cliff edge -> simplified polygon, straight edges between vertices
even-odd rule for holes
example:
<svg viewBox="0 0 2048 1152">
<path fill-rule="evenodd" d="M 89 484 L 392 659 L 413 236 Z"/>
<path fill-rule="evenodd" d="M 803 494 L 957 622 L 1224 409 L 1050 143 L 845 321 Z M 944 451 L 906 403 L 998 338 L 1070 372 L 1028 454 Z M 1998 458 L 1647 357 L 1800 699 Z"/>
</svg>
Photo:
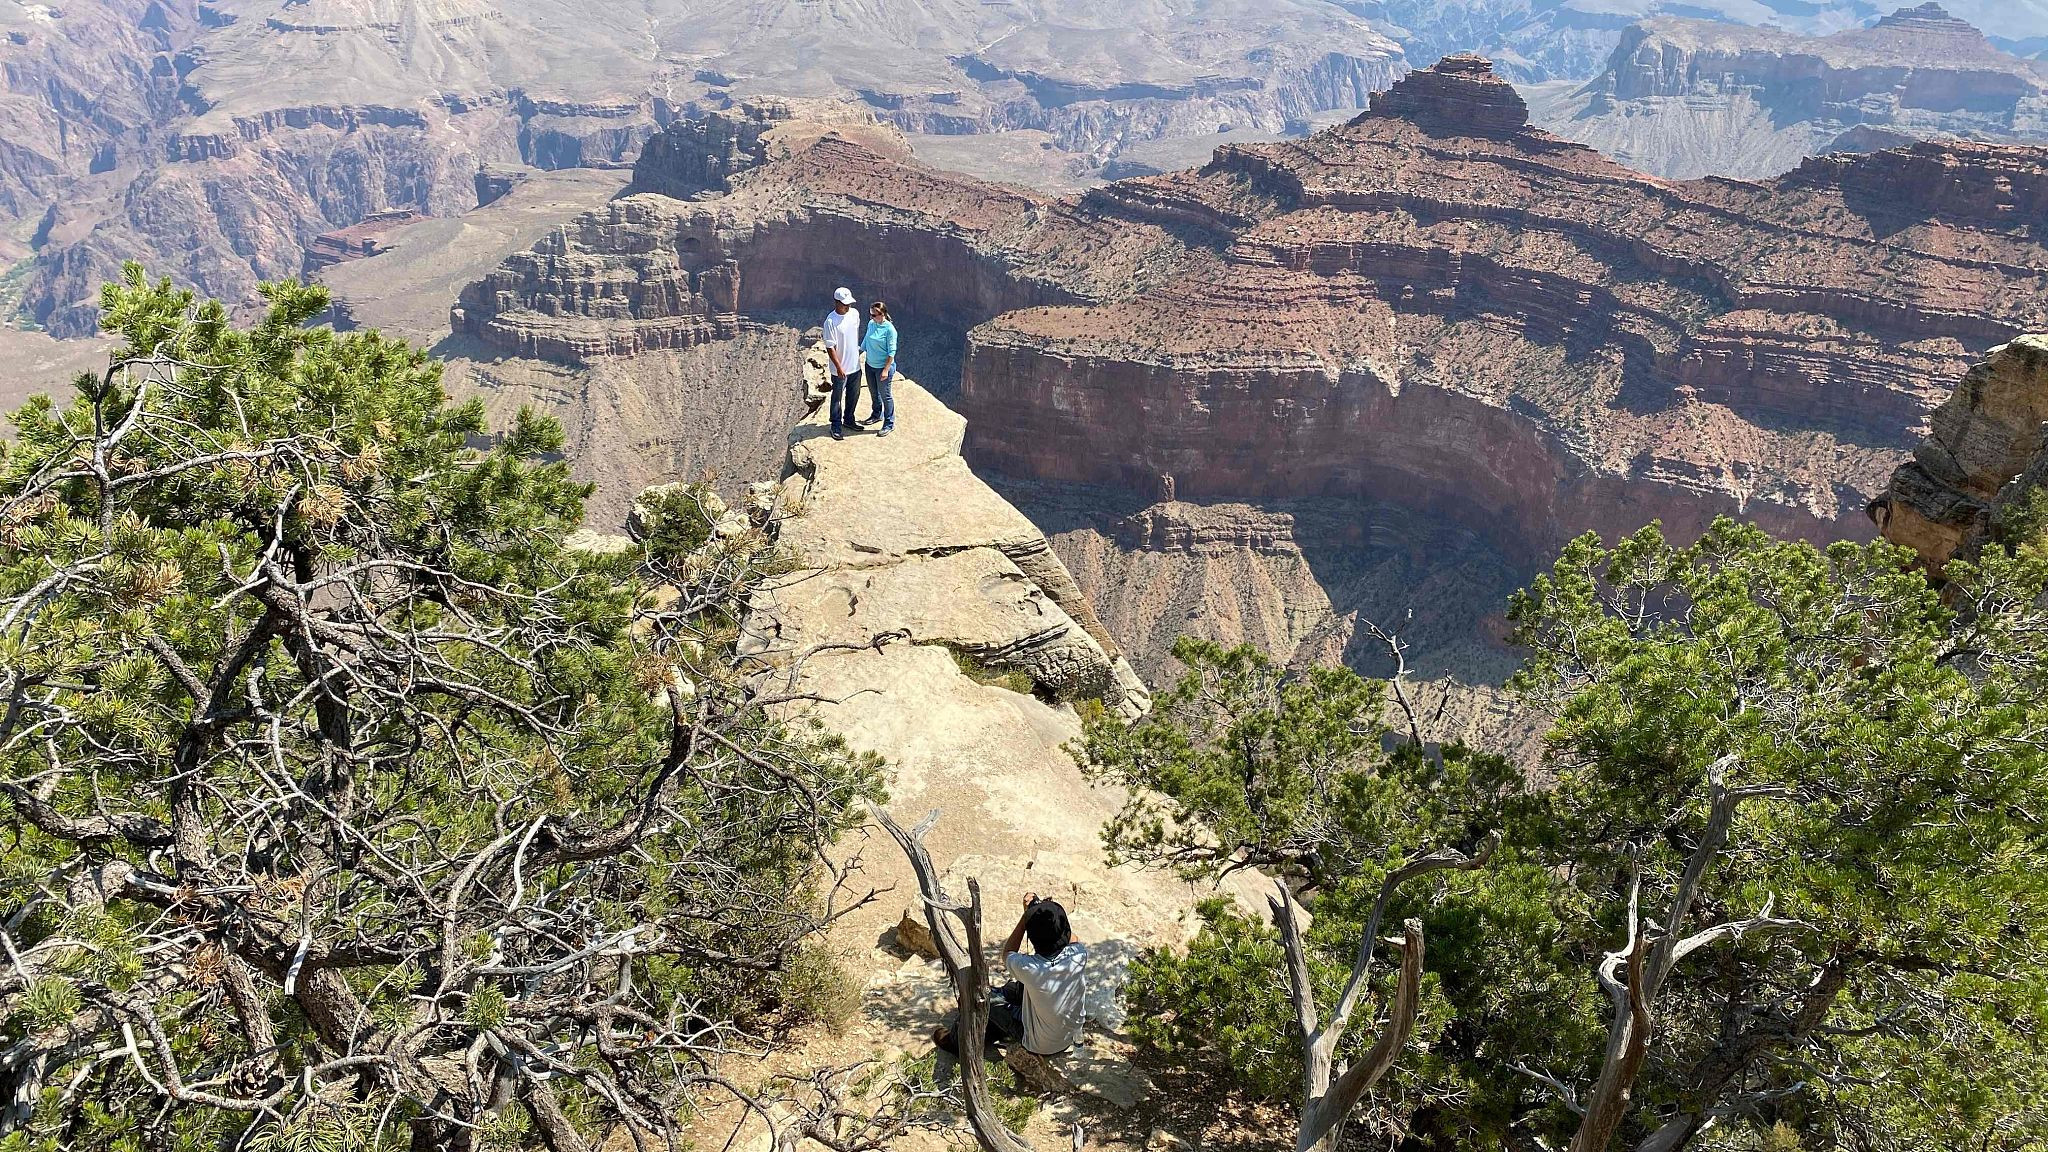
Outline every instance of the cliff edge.
<svg viewBox="0 0 2048 1152">
<path fill-rule="evenodd" d="M 862 433 L 834 442 L 822 411 L 815 411 L 791 433 L 788 466 L 775 497 L 779 538 L 802 566 L 758 593 L 744 645 L 795 670 L 794 692 L 814 697 L 801 710 L 854 748 L 888 760 L 889 808 L 909 823 L 938 808 L 942 815 L 927 841 L 956 893 L 970 876 L 979 878 L 988 910 L 987 937 L 1000 938 L 1027 890 L 1062 900 L 1090 951 L 1090 1042 L 1060 1063 L 1092 1107 L 1128 1107 L 1146 1092 L 1120 1038 L 1119 992 L 1127 964 L 1145 947 L 1184 941 L 1197 926 L 1191 911 L 1202 892 L 1165 873 L 1112 868 L 1104 858 L 1099 829 L 1122 805 L 1121 793 L 1089 784 L 1064 748 L 1083 732 L 1075 703 L 1092 699 L 1134 715 L 1150 705 L 1143 689 L 1035 525 L 975 476 L 959 455 L 967 422 L 914 383 L 900 378 L 895 388 L 899 427 L 888 438 Z M 915 879 L 887 836 L 867 836 L 857 888 L 884 894 L 834 927 L 833 948 L 865 987 L 860 1014 L 838 1044 L 871 1052 L 923 1052 L 930 1031 L 950 1009 L 950 990 L 942 969 L 896 948 L 889 928 L 917 904 Z M 805 367 L 815 396 L 820 356 L 813 353 Z"/>
</svg>

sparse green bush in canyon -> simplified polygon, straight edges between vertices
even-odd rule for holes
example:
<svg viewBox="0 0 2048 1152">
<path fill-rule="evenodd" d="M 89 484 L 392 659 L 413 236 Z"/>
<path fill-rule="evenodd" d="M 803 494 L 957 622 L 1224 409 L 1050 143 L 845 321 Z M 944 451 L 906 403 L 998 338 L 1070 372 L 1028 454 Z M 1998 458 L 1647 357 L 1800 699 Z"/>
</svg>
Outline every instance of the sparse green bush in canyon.
<svg viewBox="0 0 2048 1152">
<path fill-rule="evenodd" d="M 1337 994 L 1384 877 L 1433 850 L 1502 837 L 1486 864 L 1399 888 L 1385 918 L 1415 917 L 1429 946 L 1416 1040 L 1361 1114 L 1360 1147 L 2034 1149 L 2048 1141 L 2048 1056 L 2042 1036 L 2048 901 L 2048 609 L 2048 550 L 2037 535 L 1948 568 L 1939 590 L 1894 546 L 1839 544 L 1824 551 L 1722 521 L 1693 547 L 1674 547 L 1653 527 L 1611 547 L 1582 538 L 1514 602 L 1511 615 L 1528 658 L 1516 686 L 1551 717 L 1545 786 L 1523 793 L 1483 754 L 1387 741 L 1381 690 L 1339 670 L 1286 673 L 1252 651 L 1188 642 L 1177 653 L 1189 673 L 1145 721 L 1093 718 L 1080 758 L 1099 775 L 1142 789 L 1106 836 L 1112 853 L 1206 877 L 1254 866 L 1282 879 L 1313 915 L 1306 957 L 1320 1004 Z M 1261 1096 L 1302 1100 L 1299 1028 L 1275 928 L 1215 903 L 1187 953 L 1149 955 L 1129 985 L 1141 1036 L 1168 1058 L 1203 1064 Z M 1375 1003 L 1395 996 L 1383 975 Z"/>
</svg>

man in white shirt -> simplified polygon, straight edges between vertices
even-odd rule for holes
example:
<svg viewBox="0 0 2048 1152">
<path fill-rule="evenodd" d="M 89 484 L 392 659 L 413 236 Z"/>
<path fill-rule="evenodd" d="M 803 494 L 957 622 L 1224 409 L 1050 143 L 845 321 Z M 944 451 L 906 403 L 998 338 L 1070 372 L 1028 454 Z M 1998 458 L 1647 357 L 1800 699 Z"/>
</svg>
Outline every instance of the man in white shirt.
<svg viewBox="0 0 2048 1152">
<path fill-rule="evenodd" d="M 1073 938 L 1065 909 L 1055 901 L 1038 899 L 1035 894 L 1026 894 L 1023 913 L 1003 946 L 1004 966 L 1016 979 L 991 995 L 987 1041 L 993 1043 L 1021 1041 L 1027 1050 L 1042 1057 L 1060 1055 L 1081 1041 L 1085 1023 L 1087 948 Z M 956 1025 L 939 1029 L 932 1038 L 940 1049 L 958 1055 Z M 1031 940 L 1032 955 L 1019 950 L 1026 936 Z"/>
<path fill-rule="evenodd" d="M 854 410 L 860 393 L 861 369 L 861 318 L 854 306 L 856 298 L 846 286 L 835 290 L 833 308 L 823 323 L 823 340 L 830 362 L 832 388 L 830 417 L 831 433 L 835 440 L 844 440 L 844 428 L 854 423 Z"/>
</svg>

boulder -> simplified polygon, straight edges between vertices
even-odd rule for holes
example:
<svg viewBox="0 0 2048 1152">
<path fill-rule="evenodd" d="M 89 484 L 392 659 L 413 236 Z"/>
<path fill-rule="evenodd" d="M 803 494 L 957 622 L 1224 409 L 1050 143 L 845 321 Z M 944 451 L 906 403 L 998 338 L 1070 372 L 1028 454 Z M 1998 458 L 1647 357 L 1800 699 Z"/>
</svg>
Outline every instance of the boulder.
<svg viewBox="0 0 2048 1152">
<path fill-rule="evenodd" d="M 2048 336 L 2026 335 L 1996 349 L 1969 371 L 1953 394 L 1934 412 L 1929 433 L 1910 462 L 1898 468 L 1887 491 L 1871 504 L 1871 514 L 1887 538 L 1918 553 L 1930 570 L 1938 572 L 1952 557 L 1973 555 L 1993 534 L 2001 520 L 2048 477 Z"/>
<path fill-rule="evenodd" d="M 911 910 L 905 910 L 894 931 L 897 945 L 904 951 L 914 956 L 930 960 L 939 959 L 939 954 L 935 941 L 927 924 Z"/>
</svg>

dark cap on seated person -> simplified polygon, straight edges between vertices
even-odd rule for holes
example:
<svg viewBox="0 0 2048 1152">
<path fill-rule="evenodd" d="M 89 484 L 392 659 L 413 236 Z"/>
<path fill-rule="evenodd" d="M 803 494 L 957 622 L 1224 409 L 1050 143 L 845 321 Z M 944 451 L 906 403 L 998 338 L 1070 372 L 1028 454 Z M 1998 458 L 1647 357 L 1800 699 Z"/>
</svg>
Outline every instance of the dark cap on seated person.
<svg viewBox="0 0 2048 1152">
<path fill-rule="evenodd" d="M 1025 914 L 1025 933 L 1035 953 L 1041 956 L 1055 955 L 1073 940 L 1070 925 L 1065 908 L 1054 900 L 1040 899 L 1031 904 Z"/>
</svg>

